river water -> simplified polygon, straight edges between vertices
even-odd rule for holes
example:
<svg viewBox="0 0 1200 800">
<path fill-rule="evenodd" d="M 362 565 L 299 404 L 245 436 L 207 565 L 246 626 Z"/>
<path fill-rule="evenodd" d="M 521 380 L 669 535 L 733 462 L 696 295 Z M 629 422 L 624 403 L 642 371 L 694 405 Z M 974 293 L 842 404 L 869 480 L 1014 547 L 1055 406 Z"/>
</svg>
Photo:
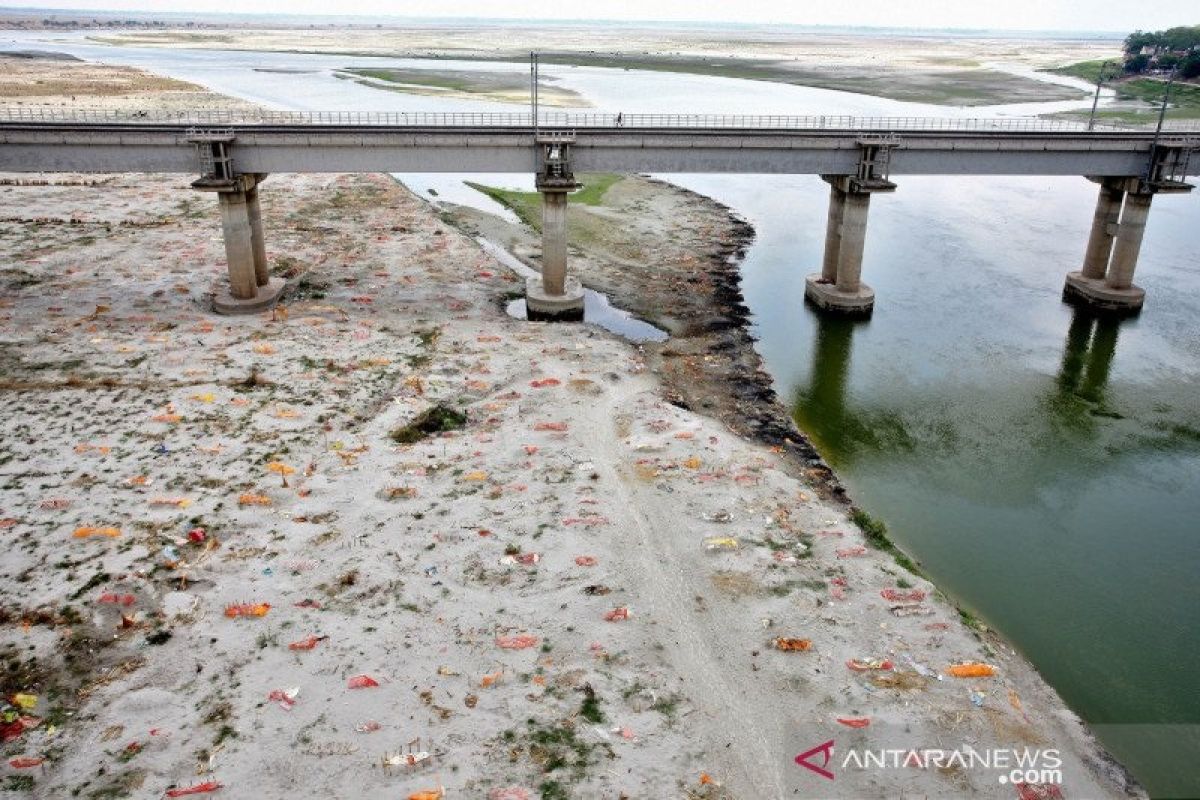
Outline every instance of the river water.
<svg viewBox="0 0 1200 800">
<path fill-rule="evenodd" d="M 753 224 L 758 235 L 743 264 L 743 287 L 763 358 L 797 421 L 837 470 L 859 504 L 881 519 L 945 591 L 1020 648 L 1122 762 L 1159 797 L 1200 797 L 1200 479 L 1200 193 L 1155 199 L 1136 280 L 1148 293 L 1141 317 L 1120 322 L 1093 318 L 1061 303 L 1063 277 L 1081 264 L 1097 190 L 1082 178 L 902 178 L 897 193 L 873 198 L 863 277 L 877 291 L 876 313 L 867 323 L 823 319 L 802 303 L 804 275 L 820 269 L 828 188 L 815 176 L 691 176 L 669 176 L 669 180 L 723 201 Z M 83 57 L 144 67 L 272 107 L 317 110 L 524 110 L 499 104 L 403 95 L 363 87 L 331 77 L 333 68 L 380 63 L 365 58 L 103 47 L 70 36 L 33 44 L 39 35 L 4 35 L 0 48 L 60 49 Z M 825 90 L 711 77 L 547 66 L 542 72 L 612 112 L 995 116 L 1087 107 L 1090 101 L 950 110 Z M 401 177 L 423 195 L 506 213 L 462 184 L 462 175 Z M 396 66 L 527 70 L 527 66 L 386 60 Z M 484 181 L 530 189 L 531 175 L 489 176 Z M 301 73 L 259 72 L 256 68 L 305 70 Z"/>
</svg>

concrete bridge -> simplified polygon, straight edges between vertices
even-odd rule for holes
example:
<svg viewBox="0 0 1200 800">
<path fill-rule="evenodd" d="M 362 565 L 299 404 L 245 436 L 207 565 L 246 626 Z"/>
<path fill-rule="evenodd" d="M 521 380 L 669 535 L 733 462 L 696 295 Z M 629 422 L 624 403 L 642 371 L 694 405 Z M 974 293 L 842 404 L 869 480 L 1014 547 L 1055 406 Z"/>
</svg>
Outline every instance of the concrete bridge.
<svg viewBox="0 0 1200 800">
<path fill-rule="evenodd" d="M 271 172 L 375 172 L 534 173 L 543 199 L 543 266 L 541 279 L 528 282 L 527 301 L 531 319 L 581 318 L 584 300 L 578 280 L 567 275 L 566 198 L 576 187 L 575 172 L 819 174 L 831 187 L 822 271 L 807 278 L 806 298 L 834 314 L 867 315 L 873 307 L 874 293 L 860 278 L 871 195 L 896 190 L 892 177 L 909 175 L 1077 175 L 1100 185 L 1095 217 L 1080 270 L 1067 274 L 1064 295 L 1101 309 L 1133 313 L 1141 307 L 1145 293 L 1132 282 L 1150 206 L 1154 195 L 1192 190 L 1186 179 L 1200 173 L 1200 126 L 1171 126 L 1160 133 L 1045 119 L 979 119 L 563 114 L 465 114 L 318 112 L 116 112 L 20 108 L 0 111 L 0 172 L 139 172 L 199 174 L 193 188 L 218 194 L 231 285 L 215 299 L 216 310 L 228 313 L 261 309 L 276 301 L 283 283 L 270 280 L 257 189 Z"/>
</svg>

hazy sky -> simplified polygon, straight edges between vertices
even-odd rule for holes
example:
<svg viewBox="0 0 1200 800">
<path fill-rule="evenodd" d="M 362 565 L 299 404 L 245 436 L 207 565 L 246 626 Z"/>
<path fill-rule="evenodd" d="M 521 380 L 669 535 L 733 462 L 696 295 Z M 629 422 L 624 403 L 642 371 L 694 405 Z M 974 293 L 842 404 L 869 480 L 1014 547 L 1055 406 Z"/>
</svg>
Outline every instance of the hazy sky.
<svg viewBox="0 0 1200 800">
<path fill-rule="evenodd" d="M 722 21 L 824 25 L 865 25 L 885 27 L 936 27 L 1126 31 L 1200 23 L 1200 5 L 1194 0 L 916 0 L 700 0 L 597 0 L 569 2 L 546 0 L 388 0 L 212 0 L 31 0 L 17 3 L 3 3 L 0 8 L 23 6 L 64 9 L 321 14 L 350 14 L 429 17 L 474 17 Z"/>
</svg>

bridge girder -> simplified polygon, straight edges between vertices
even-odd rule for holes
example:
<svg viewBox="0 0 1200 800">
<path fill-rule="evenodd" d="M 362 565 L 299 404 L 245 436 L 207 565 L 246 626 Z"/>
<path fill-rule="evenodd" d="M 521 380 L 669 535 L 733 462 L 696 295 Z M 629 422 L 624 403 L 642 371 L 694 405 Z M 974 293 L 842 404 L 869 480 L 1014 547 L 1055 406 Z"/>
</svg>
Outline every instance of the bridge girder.
<svg viewBox="0 0 1200 800">
<path fill-rule="evenodd" d="M 531 131 L 456 128 L 430 129 L 233 126 L 229 148 L 240 172 L 376 172 L 491 173 L 533 172 L 539 165 Z M 857 174 L 862 160 L 862 131 L 777 131 L 591 129 L 575 131 L 570 145 L 572 170 L 635 173 Z M 1003 132 L 904 132 L 902 140 L 888 148 L 887 171 L 892 175 L 1072 175 L 1139 176 L 1146 175 L 1154 142 L 1150 134 Z M 0 125 L 0 172 L 199 172 L 195 146 L 186 126 Z M 1200 138 L 1160 141 L 1157 151 L 1189 154 L 1200 148 Z M 1177 179 L 1200 174 L 1200 158 L 1180 157 L 1171 162 Z"/>
</svg>

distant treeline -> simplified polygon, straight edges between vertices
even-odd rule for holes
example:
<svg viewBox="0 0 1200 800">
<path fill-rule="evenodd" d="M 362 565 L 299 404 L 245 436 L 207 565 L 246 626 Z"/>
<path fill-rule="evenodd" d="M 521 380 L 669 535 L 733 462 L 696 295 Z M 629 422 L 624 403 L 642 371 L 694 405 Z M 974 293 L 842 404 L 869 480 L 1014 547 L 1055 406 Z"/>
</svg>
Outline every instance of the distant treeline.
<svg viewBox="0 0 1200 800">
<path fill-rule="evenodd" d="M 170 23 L 158 20 L 145 20 L 133 19 L 66 17 L 45 17 L 36 19 L 28 15 L 6 15 L 0 12 L 0 28 L 7 29 L 46 30 L 102 29 L 115 28 L 138 29 L 165 29 L 169 27 L 185 27 L 190 28 L 203 27 L 194 22 Z"/>
<path fill-rule="evenodd" d="M 1173 72 L 1178 70 L 1181 77 L 1188 79 L 1200 76 L 1200 25 L 1192 26 L 1180 26 L 1153 32 L 1136 31 L 1127 36 L 1124 42 L 1125 61 L 1124 68 L 1126 73 L 1135 74 L 1150 72 Z"/>
</svg>

